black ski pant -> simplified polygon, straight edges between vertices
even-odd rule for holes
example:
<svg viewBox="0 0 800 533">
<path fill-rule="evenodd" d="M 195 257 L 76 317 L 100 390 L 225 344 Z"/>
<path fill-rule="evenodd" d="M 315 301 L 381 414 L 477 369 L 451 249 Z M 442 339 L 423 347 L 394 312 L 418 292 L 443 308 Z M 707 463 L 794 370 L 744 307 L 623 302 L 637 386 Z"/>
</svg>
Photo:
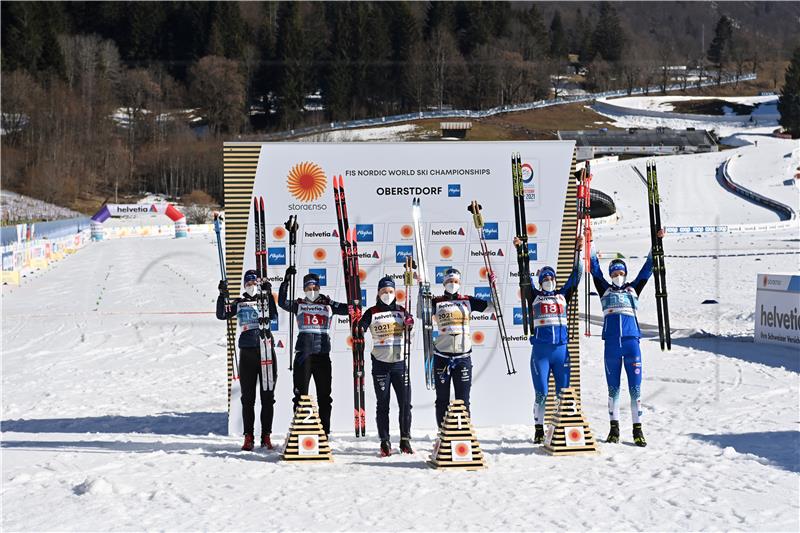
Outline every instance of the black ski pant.
<svg viewBox="0 0 800 533">
<path fill-rule="evenodd" d="M 452 358 L 436 355 L 434 362 L 436 397 L 435 402 L 437 425 L 441 426 L 450 402 L 450 387 L 451 379 L 455 392 L 455 398 L 463 401 L 468 412 L 470 407 L 470 394 L 472 378 L 472 367 L 471 356 Z"/>
<path fill-rule="evenodd" d="M 260 351 L 258 347 L 247 348 L 240 348 L 239 366 L 240 376 L 242 412 L 244 432 L 252 434 L 254 432 L 256 389 L 260 391 L 261 412 L 260 417 L 262 433 L 270 434 L 272 430 L 275 400 L 274 391 L 267 391 L 262 381 Z M 277 380 L 277 361 L 273 351 L 273 362 L 272 369 L 275 383 Z"/>
<path fill-rule="evenodd" d="M 376 408 L 376 419 L 380 441 L 390 441 L 389 426 L 390 396 L 393 387 L 398 403 L 399 412 L 398 417 L 401 438 L 410 438 L 411 416 L 411 393 L 410 382 L 407 387 L 404 382 L 405 374 L 405 360 L 391 363 L 380 361 L 372 356 L 372 374 L 377 403 Z"/>
<path fill-rule="evenodd" d="M 296 411 L 301 396 L 309 394 L 310 381 L 313 376 L 315 385 L 320 418 L 326 435 L 330 434 L 330 421 L 332 404 L 331 391 L 332 374 L 330 357 L 329 353 L 316 353 L 318 354 L 303 355 L 297 354 L 295 358 L 293 372 L 294 393 L 293 404 Z"/>
</svg>

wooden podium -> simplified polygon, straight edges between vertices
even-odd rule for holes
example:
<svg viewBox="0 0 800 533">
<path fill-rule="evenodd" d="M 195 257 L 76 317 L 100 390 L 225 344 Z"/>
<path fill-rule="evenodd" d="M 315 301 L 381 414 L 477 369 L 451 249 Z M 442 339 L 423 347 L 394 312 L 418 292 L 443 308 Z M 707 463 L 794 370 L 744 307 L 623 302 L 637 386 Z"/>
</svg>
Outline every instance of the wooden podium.
<svg viewBox="0 0 800 533">
<path fill-rule="evenodd" d="M 301 397 L 288 432 L 282 456 L 282 460 L 309 462 L 323 461 L 327 462 L 333 460 L 330 445 L 323 429 L 316 404 L 310 396 L 305 395 Z"/>
<path fill-rule="evenodd" d="M 479 470 L 486 467 L 480 445 L 476 437 L 466 408 L 462 400 L 451 400 L 441 427 L 428 464 L 434 468 L 446 470 Z"/>
<path fill-rule="evenodd" d="M 561 397 L 557 404 L 556 412 L 547 429 L 544 446 L 545 452 L 556 456 L 567 455 L 590 454 L 597 453 L 597 446 L 590 428 L 584 418 L 573 387 L 563 388 Z"/>
</svg>

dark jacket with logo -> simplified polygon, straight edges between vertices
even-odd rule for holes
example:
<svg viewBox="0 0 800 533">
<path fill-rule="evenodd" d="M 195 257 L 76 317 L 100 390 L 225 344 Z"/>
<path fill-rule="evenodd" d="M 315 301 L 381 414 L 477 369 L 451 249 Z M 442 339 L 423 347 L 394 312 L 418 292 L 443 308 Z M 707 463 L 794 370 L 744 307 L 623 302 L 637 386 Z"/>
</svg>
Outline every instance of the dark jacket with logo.
<svg viewBox="0 0 800 533">
<path fill-rule="evenodd" d="M 255 348 L 259 346 L 259 326 L 258 321 L 260 312 L 257 297 L 252 297 L 244 292 L 241 297 L 232 299 L 227 302 L 223 296 L 219 295 L 216 304 L 216 317 L 222 321 L 236 316 L 240 333 L 238 343 L 239 348 Z M 269 289 L 267 305 L 265 311 L 267 323 L 267 336 L 272 337 L 269 327 L 270 318 L 278 315 L 273 293 Z"/>
<path fill-rule="evenodd" d="M 296 315 L 298 330 L 297 340 L 295 344 L 295 354 L 302 357 L 312 354 L 327 354 L 331 351 L 330 333 L 333 315 L 348 316 L 348 308 L 346 304 L 333 301 L 328 296 L 320 294 L 315 302 L 310 302 L 305 298 L 287 302 L 288 279 L 280 284 L 278 302 L 279 306 L 291 314 Z"/>
</svg>

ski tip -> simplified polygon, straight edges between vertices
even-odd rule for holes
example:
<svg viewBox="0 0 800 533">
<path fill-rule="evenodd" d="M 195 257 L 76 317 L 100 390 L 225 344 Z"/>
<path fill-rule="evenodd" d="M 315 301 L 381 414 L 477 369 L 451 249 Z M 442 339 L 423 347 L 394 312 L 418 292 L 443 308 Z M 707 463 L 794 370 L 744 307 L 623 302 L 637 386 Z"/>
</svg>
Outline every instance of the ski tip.
<svg viewBox="0 0 800 533">
<path fill-rule="evenodd" d="M 332 176 L 332 180 L 334 189 L 338 188 L 337 182 L 338 183 L 336 174 L 335 176 Z"/>
<path fill-rule="evenodd" d="M 261 196 L 259 197 L 260 209 L 263 210 L 264 208 L 264 200 L 263 196 Z"/>
</svg>

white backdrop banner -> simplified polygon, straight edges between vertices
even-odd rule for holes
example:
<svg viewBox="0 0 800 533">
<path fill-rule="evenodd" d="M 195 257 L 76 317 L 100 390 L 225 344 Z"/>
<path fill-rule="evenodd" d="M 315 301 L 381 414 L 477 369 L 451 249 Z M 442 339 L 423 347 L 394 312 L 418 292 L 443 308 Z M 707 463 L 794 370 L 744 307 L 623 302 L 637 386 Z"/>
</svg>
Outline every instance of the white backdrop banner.
<svg viewBox="0 0 800 533">
<path fill-rule="evenodd" d="M 757 275 L 756 307 L 754 316 L 755 324 L 754 340 L 758 343 L 766 343 L 782 345 L 800 349 L 800 274 L 778 274 L 765 273 Z"/>
<path fill-rule="evenodd" d="M 288 239 L 283 225 L 291 214 L 297 215 L 299 226 L 297 252 L 298 280 L 309 271 L 320 275 L 323 292 L 340 302 L 346 300 L 332 184 L 333 175 L 344 177 L 349 226 L 357 231 L 359 259 L 366 305 L 374 305 L 378 280 L 387 274 L 395 278 L 401 298 L 404 257 L 415 252 L 410 205 L 413 197 L 421 198 L 422 220 L 433 295 L 442 293 L 442 272 L 452 266 L 462 271 L 462 293 L 489 299 L 489 288 L 476 230 L 466 206 L 474 199 L 482 205 L 492 264 L 497 274 L 502 303 L 518 374 L 507 376 L 495 316 L 491 313 L 474 314 L 472 330 L 474 377 L 471 402 L 475 424 L 532 423 L 532 386 L 529 371 L 530 345 L 522 333 L 516 253 L 511 241 L 515 233 L 511 173 L 511 152 L 521 152 L 532 272 L 547 264 L 556 266 L 564 206 L 574 146 L 573 141 L 538 141 L 534 142 L 346 144 L 265 143 L 261 149 L 253 193 L 265 200 L 269 275 L 276 293 L 287 265 Z M 332 333 L 333 401 L 332 430 L 353 430 L 352 353 L 347 344 L 349 330 L 347 317 L 338 317 Z M 275 334 L 281 374 L 276 391 L 276 432 L 290 421 L 292 388 L 288 370 L 287 336 L 289 316 L 281 310 Z M 434 393 L 425 389 L 420 335 L 415 335 L 411 366 L 415 427 L 436 427 L 433 409 Z M 243 269 L 255 268 L 253 214 L 250 210 Z M 366 362 L 368 431 L 374 431 L 374 397 L 370 363 Z M 370 359 L 371 337 L 366 331 L 365 359 Z M 412 290 L 412 306 L 416 308 L 417 286 Z M 392 419 L 396 419 L 396 401 L 392 399 Z"/>
</svg>

